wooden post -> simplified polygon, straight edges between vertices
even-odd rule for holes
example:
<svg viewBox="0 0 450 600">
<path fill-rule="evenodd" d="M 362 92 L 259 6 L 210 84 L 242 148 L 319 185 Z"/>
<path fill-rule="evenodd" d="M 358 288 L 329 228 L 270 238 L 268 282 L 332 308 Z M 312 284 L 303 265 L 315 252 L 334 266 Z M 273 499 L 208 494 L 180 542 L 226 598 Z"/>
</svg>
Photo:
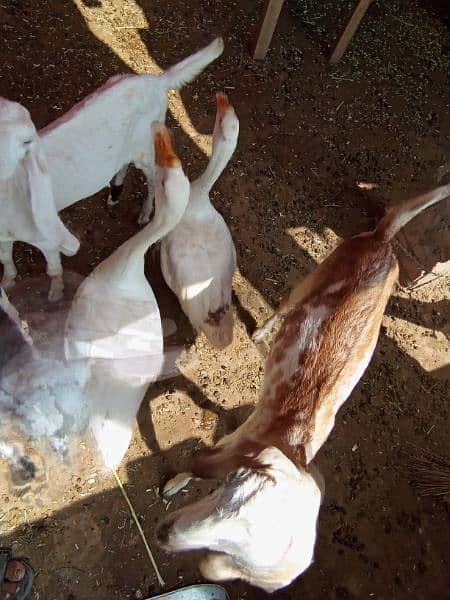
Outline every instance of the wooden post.
<svg viewBox="0 0 450 600">
<path fill-rule="evenodd" d="M 336 64 L 341 59 L 354 34 L 358 28 L 362 19 L 367 11 L 372 1 L 373 0 L 359 0 L 358 4 L 351 16 L 340 37 L 330 58 L 330 64 Z"/>
<path fill-rule="evenodd" d="M 266 0 L 266 2 L 261 17 L 256 36 L 256 40 L 253 49 L 253 58 L 260 60 L 264 59 L 268 50 L 279 16 L 285 0 Z"/>
</svg>

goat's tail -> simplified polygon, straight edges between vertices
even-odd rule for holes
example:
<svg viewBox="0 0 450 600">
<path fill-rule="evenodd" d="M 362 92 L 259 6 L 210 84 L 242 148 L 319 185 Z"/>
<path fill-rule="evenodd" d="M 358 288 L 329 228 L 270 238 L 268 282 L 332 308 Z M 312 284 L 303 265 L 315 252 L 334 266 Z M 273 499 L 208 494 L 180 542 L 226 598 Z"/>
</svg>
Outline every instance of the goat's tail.
<svg viewBox="0 0 450 600">
<path fill-rule="evenodd" d="M 399 205 L 392 208 L 380 221 L 376 229 L 377 235 L 385 241 L 389 241 L 411 220 L 422 211 L 440 201 L 450 197 L 450 184 L 447 184 L 424 194 L 411 199 Z"/>
<path fill-rule="evenodd" d="M 194 79 L 202 70 L 222 53 L 224 46 L 223 40 L 219 37 L 207 46 L 181 61 L 163 72 L 160 76 L 167 90 L 173 89 L 177 90 Z"/>
</svg>

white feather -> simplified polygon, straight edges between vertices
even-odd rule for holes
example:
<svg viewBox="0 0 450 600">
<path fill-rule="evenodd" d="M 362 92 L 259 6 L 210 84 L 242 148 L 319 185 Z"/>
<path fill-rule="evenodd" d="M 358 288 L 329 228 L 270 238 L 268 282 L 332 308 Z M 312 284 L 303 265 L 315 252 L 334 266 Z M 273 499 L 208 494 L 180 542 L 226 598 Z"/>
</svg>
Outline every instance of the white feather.
<svg viewBox="0 0 450 600">
<path fill-rule="evenodd" d="M 179 224 L 161 241 L 161 268 L 166 282 L 179 299 L 181 306 L 194 328 L 204 332 L 209 341 L 214 345 L 223 346 L 231 342 L 232 332 L 231 300 L 232 294 L 232 278 L 236 265 L 236 252 L 230 232 L 223 218 L 210 202 L 209 193 L 213 185 L 227 164 L 236 147 L 239 129 L 239 123 L 231 105 L 224 116 L 217 114 L 213 140 L 213 150 L 211 159 L 204 174 L 192 183 L 188 208 Z M 213 316 L 217 311 L 221 311 L 215 324 Z"/>
</svg>

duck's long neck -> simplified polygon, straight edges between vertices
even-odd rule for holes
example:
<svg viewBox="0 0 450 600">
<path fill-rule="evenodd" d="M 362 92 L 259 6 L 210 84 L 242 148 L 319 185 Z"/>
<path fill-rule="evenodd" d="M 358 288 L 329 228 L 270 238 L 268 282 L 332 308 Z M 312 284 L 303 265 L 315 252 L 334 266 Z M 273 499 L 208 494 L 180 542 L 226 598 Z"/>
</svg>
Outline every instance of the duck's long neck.
<svg viewBox="0 0 450 600">
<path fill-rule="evenodd" d="M 234 151 L 236 144 L 227 142 L 222 139 L 218 141 L 214 141 L 211 158 L 203 174 L 196 179 L 192 184 L 192 188 L 196 190 L 197 194 L 191 194 L 190 203 L 194 208 L 197 205 L 202 205 L 209 202 L 209 194 L 213 186 L 222 173 L 229 161 Z"/>
<path fill-rule="evenodd" d="M 144 258 L 149 247 L 164 237 L 177 223 L 181 216 L 176 210 L 172 212 L 163 210 L 159 210 L 155 214 L 152 222 L 145 227 L 126 242 L 113 254 L 111 258 L 115 263 L 112 268 L 111 277 L 118 277 L 123 282 L 128 279 L 138 276 L 144 278 Z"/>
</svg>

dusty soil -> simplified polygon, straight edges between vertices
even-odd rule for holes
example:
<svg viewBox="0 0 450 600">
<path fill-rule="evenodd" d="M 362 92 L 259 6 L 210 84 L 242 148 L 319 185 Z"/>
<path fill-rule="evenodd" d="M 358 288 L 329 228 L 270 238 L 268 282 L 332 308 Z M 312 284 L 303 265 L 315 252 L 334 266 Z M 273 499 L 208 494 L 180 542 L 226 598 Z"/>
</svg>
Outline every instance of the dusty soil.
<svg viewBox="0 0 450 600">
<path fill-rule="evenodd" d="M 0 95 L 23 102 L 40 128 L 115 73 L 168 66 L 220 33 L 226 41 L 225 54 L 180 95 L 186 110 L 199 133 L 210 134 L 214 117 L 213 92 L 226 90 L 242 122 L 238 149 L 215 190 L 213 200 L 229 224 L 237 247 L 239 270 L 235 278 L 236 335 L 232 347 L 217 353 L 194 335 L 175 300 L 163 284 L 157 263 L 149 255 L 147 269 L 163 314 L 177 320 L 178 333 L 169 343 L 183 343 L 197 354 L 198 364 L 183 376 L 151 387 L 142 406 L 134 439 L 120 471 L 169 589 L 202 580 L 196 568 L 198 554 L 167 556 L 154 546 L 154 525 L 162 513 L 188 500 L 185 496 L 166 507 L 157 492 L 160 485 L 170 475 L 186 466 L 191 452 L 200 442 L 209 444 L 243 420 L 256 400 L 264 366 L 248 335 L 259 325 L 289 288 L 329 252 L 339 238 L 370 227 L 386 205 L 434 186 L 448 161 L 450 122 L 450 50 L 449 11 L 446 2 L 380 1 L 373 4 L 341 64 L 331 69 L 325 60 L 353 2 L 346 0 L 297 0 L 285 4 L 267 61 L 254 64 L 247 51 L 262 2 L 193 0 L 157 2 L 145 0 L 2 0 L 0 7 Z M 365 375 L 338 416 L 336 427 L 316 460 L 328 485 L 321 513 L 314 565 L 291 587 L 273 596 L 282 599 L 438 599 L 449 598 L 449 499 L 420 498 L 410 486 L 406 472 L 411 444 L 450 456 L 448 429 L 449 325 L 450 304 L 444 263 L 449 259 L 449 204 L 422 216 L 401 238 L 402 285 L 389 303 L 375 355 Z M 0 491 L 0 540 L 28 556 L 37 573 L 34 599 L 143 598 L 159 591 L 134 525 L 112 476 L 87 461 L 74 465 L 54 464 L 49 481 L 37 495 L 14 496 L 4 482 Z M 68 282 L 67 299 L 73 292 L 74 284 L 139 228 L 135 222 L 146 189 L 138 172 L 127 176 L 122 202 L 112 210 L 105 206 L 106 192 L 72 206 L 62 217 L 82 242 L 80 253 L 64 261 Z M 24 313 L 44 310 L 47 281 L 39 252 L 16 244 L 20 281 L 10 297 Z M 201 172 L 207 158 L 173 116 L 168 117 L 188 176 Z M 242 583 L 226 584 L 231 600 L 265 598 L 265 594 Z M 191 486 L 187 498 L 192 500 L 211 486 Z M 439 273 L 412 283 L 421 270 L 428 271 Z M 358 182 L 377 184 L 371 191 L 357 186 Z M 39 329 L 39 319 L 30 319 L 30 328 Z M 50 311 L 55 328 L 60 321 Z"/>
</svg>

